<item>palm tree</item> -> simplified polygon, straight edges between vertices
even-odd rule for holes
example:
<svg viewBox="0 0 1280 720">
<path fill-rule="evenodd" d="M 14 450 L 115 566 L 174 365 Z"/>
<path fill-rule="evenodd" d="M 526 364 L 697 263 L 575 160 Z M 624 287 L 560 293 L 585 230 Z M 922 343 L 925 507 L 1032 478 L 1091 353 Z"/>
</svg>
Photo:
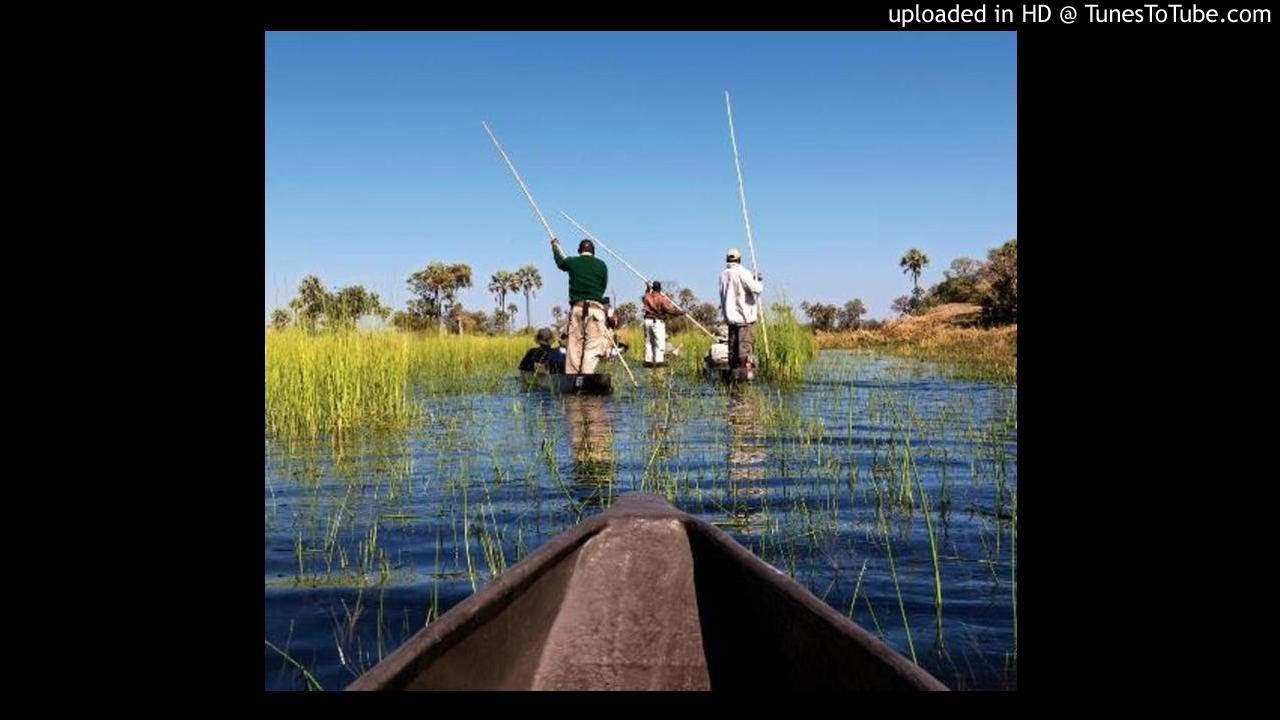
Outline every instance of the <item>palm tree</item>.
<svg viewBox="0 0 1280 720">
<path fill-rule="evenodd" d="M 904 273 L 911 273 L 913 281 L 913 294 L 918 294 L 918 279 L 922 270 L 929 262 L 928 257 L 922 252 L 915 248 L 910 248 L 900 260 L 900 267 L 904 267 Z"/>
<path fill-rule="evenodd" d="M 538 270 L 534 265 L 526 265 L 518 270 L 515 274 L 518 281 L 520 290 L 525 295 L 526 303 L 526 329 L 531 328 L 530 298 L 536 291 L 542 287 L 542 279 Z"/>
<path fill-rule="evenodd" d="M 487 288 L 489 292 L 493 294 L 499 310 L 505 305 L 505 299 L 510 283 L 510 273 L 504 270 L 498 270 L 491 276 L 491 280 Z"/>
<path fill-rule="evenodd" d="M 513 294 L 521 292 L 522 286 L 522 281 L 519 272 L 506 273 L 507 281 L 506 289 L 508 294 Z M 510 318 L 514 320 L 516 314 L 513 310 L 510 314 Z M 514 306 L 509 304 L 508 309 Z"/>
<path fill-rule="evenodd" d="M 512 303 L 507 306 L 508 316 L 509 319 L 514 319 L 518 311 L 518 305 Z"/>
<path fill-rule="evenodd" d="M 918 285 L 918 279 L 923 268 L 928 264 L 929 260 L 925 254 L 916 248 L 911 248 L 904 255 L 900 261 L 900 266 L 904 268 L 904 272 L 911 273 L 913 281 L 913 290 L 910 302 L 913 313 L 921 307 L 921 291 Z"/>
</svg>

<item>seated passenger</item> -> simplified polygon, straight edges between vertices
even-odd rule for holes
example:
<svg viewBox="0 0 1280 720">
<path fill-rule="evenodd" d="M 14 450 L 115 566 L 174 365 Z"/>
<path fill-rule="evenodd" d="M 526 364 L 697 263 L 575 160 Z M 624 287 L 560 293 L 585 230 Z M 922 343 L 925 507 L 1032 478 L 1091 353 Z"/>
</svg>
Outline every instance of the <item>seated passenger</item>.
<svg viewBox="0 0 1280 720">
<path fill-rule="evenodd" d="M 716 342 L 711 345 L 705 358 L 705 362 L 710 366 L 717 367 L 727 367 L 729 363 L 729 350 L 727 329 L 723 325 L 717 328 L 717 333 Z"/>
<path fill-rule="evenodd" d="M 540 328 L 535 337 L 538 346 L 527 351 L 519 365 L 519 370 L 523 372 L 536 372 L 540 364 L 549 374 L 564 373 L 565 355 L 551 347 L 552 333 L 549 328 Z"/>
</svg>

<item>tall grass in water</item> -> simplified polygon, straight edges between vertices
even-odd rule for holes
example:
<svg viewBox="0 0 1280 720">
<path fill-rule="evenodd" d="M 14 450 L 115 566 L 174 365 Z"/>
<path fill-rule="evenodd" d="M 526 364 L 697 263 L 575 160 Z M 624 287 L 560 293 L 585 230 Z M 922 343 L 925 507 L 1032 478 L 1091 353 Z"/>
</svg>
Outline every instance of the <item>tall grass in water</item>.
<svg viewBox="0 0 1280 720">
<path fill-rule="evenodd" d="M 410 362 L 410 345 L 393 334 L 348 331 L 321 333 L 291 330 L 268 332 L 266 343 L 266 430 L 275 437 L 316 437 L 323 433 L 339 435 L 362 426 L 380 425 L 407 420 L 415 413 L 406 391 Z"/>
<path fill-rule="evenodd" d="M 805 365 L 816 355 L 818 347 L 812 332 L 799 324 L 788 306 L 779 302 L 768 312 L 762 312 L 762 320 L 754 327 L 754 353 L 759 367 L 758 374 L 761 378 L 784 384 L 803 381 Z M 680 348 L 675 355 L 667 354 L 666 365 L 676 374 L 691 378 L 699 378 L 703 375 L 704 359 L 714 341 L 708 334 L 696 328 L 691 328 L 678 334 L 668 335 L 668 345 Z M 624 327 L 619 333 L 620 339 L 629 345 L 627 360 L 640 363 L 644 355 L 644 330 L 641 325 Z M 767 353 L 763 338 L 763 332 L 768 332 L 769 344 Z M 715 327 L 708 327 L 709 331 L 715 332 Z"/>
<path fill-rule="evenodd" d="M 526 351 L 537 345 L 530 336 L 469 336 L 396 333 L 410 348 L 409 374 L 414 387 L 430 393 L 461 393 L 493 391 L 514 373 Z"/>
<path fill-rule="evenodd" d="M 796 383 L 804 380 L 804 366 L 816 355 L 818 344 L 811 331 L 799 324 L 791 308 L 784 302 L 774 304 L 767 312 L 762 312 L 762 321 L 769 338 L 767 349 L 763 337 L 762 329 L 757 327 L 755 333 L 755 352 L 760 365 L 760 374 L 763 378 L 780 383 Z"/>
<path fill-rule="evenodd" d="M 493 390 L 513 374 L 523 353 L 534 344 L 525 336 L 463 336 L 346 330 L 314 333 L 293 329 L 266 333 L 266 431 L 276 437 L 316 437 L 324 433 L 339 436 L 354 429 L 406 423 L 418 416 L 419 409 L 411 398 L 411 391 L 434 393 L 460 393 Z"/>
</svg>

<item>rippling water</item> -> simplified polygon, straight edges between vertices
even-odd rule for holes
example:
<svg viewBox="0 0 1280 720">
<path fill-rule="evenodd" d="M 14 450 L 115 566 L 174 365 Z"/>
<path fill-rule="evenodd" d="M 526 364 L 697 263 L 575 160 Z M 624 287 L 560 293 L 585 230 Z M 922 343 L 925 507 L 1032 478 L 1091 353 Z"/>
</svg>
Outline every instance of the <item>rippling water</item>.
<svg viewBox="0 0 1280 720">
<path fill-rule="evenodd" d="M 824 350 L 810 367 L 804 385 L 786 390 L 761 384 L 739 391 L 642 370 L 640 391 L 625 389 L 610 397 L 564 397 L 524 391 L 514 377 L 504 393 L 424 397 L 424 418 L 410 430 L 332 442 L 267 442 L 265 484 L 265 605 L 267 637 L 265 686 L 269 689 L 340 689 L 422 627 L 554 535 L 606 506 L 620 493 L 638 489 L 665 495 L 678 507 L 718 525 L 750 549 L 954 688 L 1016 688 L 1012 520 L 1016 512 L 1017 461 L 1016 387 L 950 380 L 929 364 Z M 939 618 L 933 547 L 942 591 Z"/>
</svg>

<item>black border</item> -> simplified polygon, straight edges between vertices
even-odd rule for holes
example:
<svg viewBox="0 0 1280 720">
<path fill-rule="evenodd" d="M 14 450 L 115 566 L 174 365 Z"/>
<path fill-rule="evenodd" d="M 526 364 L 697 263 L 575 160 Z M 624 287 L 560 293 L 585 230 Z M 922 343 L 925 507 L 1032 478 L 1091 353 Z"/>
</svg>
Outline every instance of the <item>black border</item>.
<svg viewBox="0 0 1280 720">
<path fill-rule="evenodd" d="M 1168 407 L 1169 386 L 1155 380 L 1153 351 L 1184 337 L 1185 316 L 1170 310 L 1172 325 L 1135 327 L 1128 315 L 1144 295 L 1171 282 L 1187 283 L 1191 303 L 1213 303 L 1212 293 L 1240 275 L 1239 266 L 1216 254 L 1210 238 L 1231 242 L 1222 231 L 1248 232 L 1222 215 L 1266 198 L 1267 184 L 1248 181 L 1274 131 L 1270 127 L 1267 26 L 1078 26 L 1018 27 L 1018 222 L 1024 238 L 1020 268 L 1032 270 L 1030 335 L 1019 337 L 1019 421 L 1030 404 L 1032 421 L 1019 435 L 1020 500 L 1019 563 L 1019 691 L 1006 694 L 967 694 L 982 698 L 1084 692 L 1099 684 L 1132 682 L 1133 659 L 1143 655 L 1142 627 L 1164 625 L 1138 593 L 1153 536 L 1133 522 L 1152 512 L 1149 454 L 1164 445 L 1141 439 L 1147 423 L 1140 406 Z M 226 579 L 198 582 L 181 598 L 158 597 L 177 606 L 176 628 L 199 624 L 227 639 L 217 650 L 201 639 L 199 691 L 263 693 L 257 650 L 262 639 L 260 500 L 263 323 L 258 283 L 264 283 L 265 29 L 756 29 L 889 30 L 885 8 L 864 6 L 831 16 L 627 18 L 586 15 L 442 17 L 436 7 L 418 16 L 284 17 L 240 23 L 197 49 L 198 83 L 186 69 L 158 69 L 154 82 L 191 85 L 193 119 L 208 123 L 193 131 L 209 153 L 233 159 L 221 169 L 201 167 L 179 193 L 203 192 L 219 208 L 188 251 L 210 287 L 251 292 L 217 292 L 198 312 L 185 303 L 174 324 L 188 334 L 192 312 L 204 313 L 190 355 L 189 375 L 200 378 L 194 430 L 177 429 L 175 467 L 195 467 L 181 480 L 194 486 L 185 507 L 208 507 L 217 536 L 202 541 Z M 702 703 L 718 708 L 734 698 L 485 695 L 485 702 L 592 704 Z M 194 434 L 214 440 L 208 461 L 187 455 Z M 173 240 L 157 242 L 157 265 L 172 271 Z M 416 702 L 338 695 L 336 702 Z M 278 702 L 308 702 L 302 694 L 266 694 Z M 1199 251 L 1159 253 L 1186 242 L 1199 242 Z M 1078 495 L 1062 490 L 1074 483 L 1101 488 Z M 191 565 L 185 549 L 173 561 L 179 568 Z M 479 698 L 453 698 L 465 711 Z M 422 708 L 439 707 L 437 696 L 423 699 Z M 199 613 L 186 602 L 193 598 L 206 603 Z M 1114 409 L 1099 417 L 1098 402 Z M 1118 451 L 1119 461 L 1097 462 Z"/>
</svg>

